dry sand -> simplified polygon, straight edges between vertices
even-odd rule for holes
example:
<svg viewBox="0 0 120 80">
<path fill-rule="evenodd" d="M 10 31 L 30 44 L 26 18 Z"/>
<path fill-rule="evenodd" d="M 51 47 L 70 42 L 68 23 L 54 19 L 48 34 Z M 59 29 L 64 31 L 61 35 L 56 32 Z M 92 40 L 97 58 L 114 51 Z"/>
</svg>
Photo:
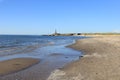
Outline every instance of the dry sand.
<svg viewBox="0 0 120 80">
<path fill-rule="evenodd" d="M 94 38 L 90 38 L 79 40 L 74 44 L 70 46 L 70 47 L 84 52 L 84 56 L 79 60 L 69 64 L 62 69 L 55 70 L 49 77 L 48 80 L 120 80 L 120 36 L 94 36 Z"/>
<path fill-rule="evenodd" d="M 4 76 L 3 75 L 15 72 L 25 69 L 39 62 L 39 60 L 38 59 L 28 58 L 17 58 L 15 59 L 14 59 L 3 61 L 0 62 L 0 76 Z"/>
</svg>

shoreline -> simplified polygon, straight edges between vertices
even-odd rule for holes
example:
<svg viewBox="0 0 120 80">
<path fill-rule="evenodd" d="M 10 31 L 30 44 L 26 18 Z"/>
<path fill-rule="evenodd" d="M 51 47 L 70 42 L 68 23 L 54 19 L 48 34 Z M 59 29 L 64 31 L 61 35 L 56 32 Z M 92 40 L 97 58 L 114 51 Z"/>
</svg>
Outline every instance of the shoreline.
<svg viewBox="0 0 120 80">
<path fill-rule="evenodd" d="M 71 63 L 71 61 L 76 60 L 80 59 L 79 58 L 80 52 L 69 48 L 64 47 L 68 45 L 66 44 L 70 45 L 70 43 L 67 43 L 62 45 L 58 45 L 43 47 L 37 50 L 36 51 L 34 55 L 37 55 L 38 56 L 38 54 L 43 55 L 40 53 L 46 54 L 46 55 L 42 57 L 44 58 L 39 57 L 33 57 L 36 58 L 40 59 L 40 63 L 37 64 L 31 67 L 24 70 L 18 70 L 17 72 L 13 73 L 0 77 L 0 80 L 8 80 L 6 79 L 12 80 L 16 79 L 25 80 L 46 80 L 48 78 L 52 71 L 54 71 L 56 69 L 61 68 L 68 63 Z M 71 40 L 72 45 L 74 42 L 74 41 L 72 42 Z"/>
<path fill-rule="evenodd" d="M 14 59 L 7 60 L 3 61 L 0 61 L 0 78 L 1 76 L 5 76 L 9 74 L 10 74 L 21 71 L 30 67 L 40 62 L 40 60 L 39 59 L 29 58 L 16 58 Z"/>
<path fill-rule="evenodd" d="M 119 80 L 120 78 L 120 67 L 119 69 L 120 62 L 119 64 L 120 58 L 119 60 L 120 52 L 119 46 L 120 48 L 120 36 L 118 35 L 116 36 L 91 36 L 92 38 L 83 39 L 79 40 L 77 40 L 75 44 L 69 46 L 69 47 L 74 49 L 77 50 L 84 52 L 84 53 L 83 57 L 79 60 L 71 63 L 65 66 L 61 69 L 56 70 L 49 76 L 48 80 Z"/>
</svg>

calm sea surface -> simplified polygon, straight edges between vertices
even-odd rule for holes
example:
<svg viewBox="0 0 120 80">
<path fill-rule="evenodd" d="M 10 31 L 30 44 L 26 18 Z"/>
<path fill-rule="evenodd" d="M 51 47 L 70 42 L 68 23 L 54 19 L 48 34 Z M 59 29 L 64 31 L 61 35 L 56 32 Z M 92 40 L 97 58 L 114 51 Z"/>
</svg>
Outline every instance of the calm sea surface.
<svg viewBox="0 0 120 80">
<path fill-rule="evenodd" d="M 5 56 L 10 55 L 23 53 L 27 53 L 32 51 L 38 48 L 51 45 L 55 45 L 59 46 L 60 45 L 64 45 L 73 43 L 74 40 L 83 38 L 85 37 L 82 37 L 78 36 L 80 37 L 70 36 L 29 36 L 25 35 L 27 36 L 19 35 L 0 35 L 0 56 Z"/>
</svg>

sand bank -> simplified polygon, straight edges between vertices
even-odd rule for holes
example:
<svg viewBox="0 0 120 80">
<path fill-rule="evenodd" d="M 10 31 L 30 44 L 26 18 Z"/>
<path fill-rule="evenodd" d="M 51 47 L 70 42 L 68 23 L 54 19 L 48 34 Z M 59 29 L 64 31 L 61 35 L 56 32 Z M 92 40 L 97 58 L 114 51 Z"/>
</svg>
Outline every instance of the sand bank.
<svg viewBox="0 0 120 80">
<path fill-rule="evenodd" d="M 18 58 L 14 59 L 3 61 L 0 62 L 0 76 L 11 73 L 19 71 L 27 68 L 39 62 L 39 60 L 38 59 L 28 58 Z"/>
<path fill-rule="evenodd" d="M 75 44 L 71 45 L 70 47 L 84 52 L 84 56 L 79 60 L 75 62 L 69 64 L 62 69 L 58 70 L 56 70 L 49 76 L 48 80 L 120 80 L 120 36 L 94 36 L 94 38 L 90 38 L 78 40 Z"/>
</svg>

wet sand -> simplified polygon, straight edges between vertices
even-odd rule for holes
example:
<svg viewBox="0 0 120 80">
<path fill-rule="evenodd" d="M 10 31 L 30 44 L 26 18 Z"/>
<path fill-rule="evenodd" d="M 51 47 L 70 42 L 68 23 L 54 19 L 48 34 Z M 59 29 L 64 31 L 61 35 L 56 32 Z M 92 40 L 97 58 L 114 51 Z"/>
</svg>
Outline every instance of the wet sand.
<svg viewBox="0 0 120 80">
<path fill-rule="evenodd" d="M 76 43 L 68 47 L 70 47 L 74 49 L 82 51 L 84 54 L 84 56 L 79 60 L 71 63 L 61 69 L 56 70 L 49 76 L 48 80 L 120 80 L 120 36 L 91 36 L 95 38 L 91 38 L 83 39 L 76 41 Z"/>
<path fill-rule="evenodd" d="M 27 58 L 17 58 L 15 59 L 14 59 L 3 61 L 0 62 L 0 76 L 1 76 L 12 73 L 17 72 L 21 70 L 25 69 L 33 65 L 38 63 L 39 61 L 39 59 Z"/>
</svg>

